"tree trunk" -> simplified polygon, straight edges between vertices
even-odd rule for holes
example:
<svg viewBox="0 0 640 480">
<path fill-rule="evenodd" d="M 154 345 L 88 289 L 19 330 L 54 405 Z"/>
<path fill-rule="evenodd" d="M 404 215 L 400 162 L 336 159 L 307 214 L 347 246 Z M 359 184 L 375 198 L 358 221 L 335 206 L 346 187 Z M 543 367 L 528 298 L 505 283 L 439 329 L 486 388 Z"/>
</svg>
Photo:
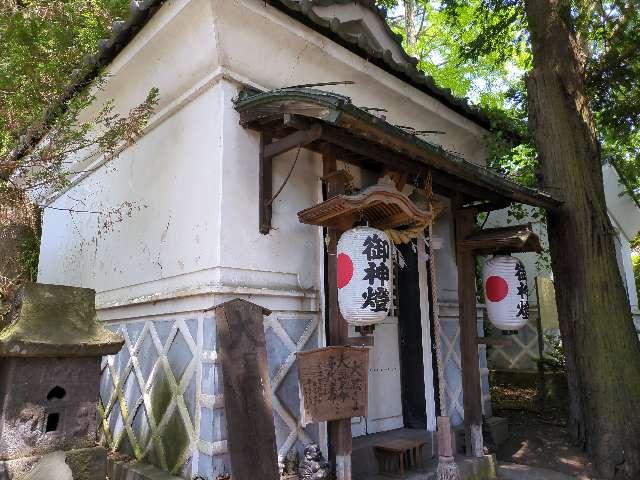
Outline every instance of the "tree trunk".
<svg viewBox="0 0 640 480">
<path fill-rule="evenodd" d="M 415 0 L 404 0 L 404 15 L 405 21 L 406 43 L 410 47 L 414 45 L 416 41 L 417 31 L 416 33 L 415 15 L 415 11 L 416 7 Z"/>
<path fill-rule="evenodd" d="M 606 478 L 640 479 L 640 416 L 637 412 L 640 401 L 640 344 L 633 325 L 630 307 L 617 264 L 613 239 L 614 231 L 608 216 L 605 202 L 600 153 L 593 118 L 584 89 L 584 57 L 569 23 L 568 3 L 561 0 L 526 0 L 526 10 L 533 47 L 534 68 L 527 80 L 530 124 L 540 157 L 544 187 L 562 196 L 565 202 L 563 206 L 548 212 L 548 232 L 555 281 L 560 327 L 565 348 L 570 390 L 570 428 L 574 438 L 586 448 L 599 472 Z"/>
<path fill-rule="evenodd" d="M 25 263 L 25 248 L 38 244 L 32 240 L 40 236 L 40 218 L 38 210 L 29 200 L 25 194 L 18 190 L 5 187 L 0 194 L 0 320 L 11 304 L 18 287 L 23 281 L 34 281 Z M 38 252 L 27 252 L 34 255 Z"/>
</svg>

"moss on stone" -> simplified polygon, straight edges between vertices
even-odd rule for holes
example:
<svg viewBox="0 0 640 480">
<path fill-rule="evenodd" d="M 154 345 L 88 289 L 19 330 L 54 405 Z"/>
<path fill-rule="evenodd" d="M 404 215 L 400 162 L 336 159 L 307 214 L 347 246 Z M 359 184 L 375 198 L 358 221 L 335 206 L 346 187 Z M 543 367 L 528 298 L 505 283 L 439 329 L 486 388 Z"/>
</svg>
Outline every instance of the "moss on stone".
<svg viewBox="0 0 640 480">
<path fill-rule="evenodd" d="M 97 320 L 95 308 L 95 291 L 83 288 L 33 283 L 27 283 L 22 286 L 5 321 L 5 326 L 0 333 L 0 356 L 50 356 L 61 357 L 84 356 L 100 356 L 118 353 L 123 344 L 122 337 L 108 330 Z"/>
</svg>

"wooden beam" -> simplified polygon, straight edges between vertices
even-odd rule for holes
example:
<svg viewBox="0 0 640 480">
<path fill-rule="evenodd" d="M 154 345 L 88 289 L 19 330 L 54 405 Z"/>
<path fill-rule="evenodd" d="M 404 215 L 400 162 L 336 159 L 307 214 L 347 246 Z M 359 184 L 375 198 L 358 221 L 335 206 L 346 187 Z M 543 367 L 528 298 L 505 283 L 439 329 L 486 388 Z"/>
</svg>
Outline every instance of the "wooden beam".
<svg viewBox="0 0 640 480">
<path fill-rule="evenodd" d="M 321 124 L 315 123 L 310 125 L 308 129 L 296 131 L 283 138 L 265 145 L 263 149 L 263 157 L 269 159 L 298 147 L 306 145 L 320 138 L 322 131 Z"/>
<path fill-rule="evenodd" d="M 454 213 L 456 241 L 456 253 L 458 272 L 458 291 L 461 361 L 464 413 L 465 435 L 468 455 L 479 457 L 483 455 L 482 417 L 482 402 L 478 353 L 477 333 L 476 291 L 475 274 L 475 259 L 473 253 L 461 247 L 460 243 L 471 233 L 475 222 L 475 211 L 467 209 L 463 210 L 457 209 L 462 205 L 459 198 Z"/>
<path fill-rule="evenodd" d="M 271 142 L 271 137 L 266 133 L 261 133 L 260 142 L 259 165 L 259 219 L 259 232 L 266 235 L 271 231 L 272 209 L 272 205 L 269 203 L 272 197 L 272 157 L 267 157 L 264 155 L 266 146 Z"/>
<path fill-rule="evenodd" d="M 367 163 L 372 167 L 381 167 L 398 172 L 406 173 L 423 174 L 431 169 L 434 183 L 434 191 L 452 198 L 456 192 L 480 200 L 487 200 L 497 205 L 505 203 L 505 198 L 490 190 L 482 188 L 474 184 L 451 175 L 414 158 L 409 155 L 404 155 L 389 147 L 360 138 L 353 135 L 343 128 L 323 124 L 320 140 L 335 145 L 338 149 L 350 153 L 341 157 L 342 161 L 364 168 L 368 167 Z M 287 126 L 305 130 L 310 128 L 311 123 L 307 120 L 298 116 L 291 116 L 287 121 Z"/>
<path fill-rule="evenodd" d="M 348 331 L 346 323 L 340 314 L 338 303 L 337 274 L 337 243 L 342 232 L 333 228 L 328 228 L 329 243 L 327 247 L 328 310 L 329 322 L 329 345 L 341 345 L 348 337 Z M 335 479 L 340 480 L 351 480 L 351 461 L 352 445 L 351 418 L 328 422 L 330 441 L 330 457 L 331 463 L 335 468 Z M 323 152 L 323 178 L 339 178 L 333 175 L 337 170 L 336 152 L 332 145 L 325 145 Z M 344 183 L 339 181 L 327 181 L 327 198 L 344 193 Z"/>
<path fill-rule="evenodd" d="M 484 229 L 473 233 L 465 239 L 460 242 L 460 248 L 471 251 L 476 255 L 485 255 L 501 253 L 514 253 L 535 252 L 540 253 L 542 249 L 539 238 L 533 231 L 531 224 L 525 224 L 506 227 Z"/>
</svg>

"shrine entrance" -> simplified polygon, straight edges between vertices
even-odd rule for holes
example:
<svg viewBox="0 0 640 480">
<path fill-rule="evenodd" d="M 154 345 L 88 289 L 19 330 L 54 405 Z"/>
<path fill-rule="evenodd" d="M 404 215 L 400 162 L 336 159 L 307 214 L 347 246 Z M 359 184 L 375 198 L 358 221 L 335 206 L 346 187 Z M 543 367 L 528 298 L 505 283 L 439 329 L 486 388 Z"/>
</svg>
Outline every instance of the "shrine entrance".
<svg viewBox="0 0 640 480">
<path fill-rule="evenodd" d="M 369 347 L 368 404 L 368 416 L 352 418 L 352 436 L 356 437 L 402 428 L 404 425 L 402 405 L 400 367 L 397 304 L 394 300 L 394 304 L 389 315 L 385 321 L 375 326 L 373 347 Z M 394 288 L 394 294 L 398 290 Z"/>
<path fill-rule="evenodd" d="M 448 199 L 448 225 L 454 233 L 452 251 L 446 254 L 454 259 L 457 279 L 465 443 L 469 457 L 483 456 L 482 407 L 478 345 L 491 341 L 478 337 L 476 303 L 475 256 L 494 253 L 499 248 L 503 251 L 523 251 L 532 234 L 527 227 L 524 235 L 516 227 L 475 233 L 475 220 L 478 213 L 501 209 L 513 202 L 554 209 L 563 203 L 548 193 L 524 187 L 419 137 L 352 103 L 350 98 L 306 85 L 267 91 L 245 88 L 234 103 L 242 126 L 260 132 L 258 230 L 267 236 L 272 230 L 273 201 L 287 184 L 288 176 L 274 194 L 272 158 L 296 148 L 304 148 L 322 155 L 322 201 L 297 212 L 299 223 L 323 228 L 325 269 L 324 294 L 327 346 L 371 348 L 368 397 L 368 420 L 353 425 L 349 412 L 327 415 L 329 459 L 339 480 L 352 480 L 352 466 L 373 464 L 356 455 L 374 451 L 362 447 L 374 437 L 407 433 L 427 437 L 427 431 L 435 431 L 435 394 L 438 389 L 436 377 L 445 375 L 441 369 L 433 376 L 431 340 L 435 338 L 430 323 L 429 288 L 423 230 L 432 225 L 438 212 L 434 194 Z M 396 244 L 406 244 L 417 257 L 415 270 L 407 269 L 406 286 L 399 287 L 393 314 L 377 325 L 373 337 L 366 329 L 367 323 L 343 320 L 339 307 L 337 245 L 342 235 L 358 223 L 399 235 L 389 237 Z M 451 423 L 444 407 L 438 416 L 440 456 L 451 457 Z M 350 164 L 378 180 L 377 184 L 357 189 L 348 168 Z M 403 192 L 406 186 L 425 195 L 429 209 L 422 210 Z M 366 326 L 357 334 L 348 327 L 349 323 Z M 380 280 L 386 303 L 393 296 Z M 392 446 L 378 445 L 379 449 L 395 454 Z M 415 235 L 419 238 L 411 244 L 404 243 Z M 438 326 L 437 305 L 433 317 Z M 362 435 L 353 442 L 353 434 Z M 402 281 L 405 274 L 396 276 Z M 404 425 L 416 426 L 407 430 Z"/>
<path fill-rule="evenodd" d="M 405 267 L 395 269 L 392 307 L 387 319 L 375 327 L 373 345 L 370 350 L 368 405 L 368 417 L 352 418 L 352 435 L 356 437 L 405 428 L 434 431 L 436 411 L 433 383 L 432 325 L 429 298 L 428 264 L 424 236 L 417 240 L 398 246 Z"/>
</svg>

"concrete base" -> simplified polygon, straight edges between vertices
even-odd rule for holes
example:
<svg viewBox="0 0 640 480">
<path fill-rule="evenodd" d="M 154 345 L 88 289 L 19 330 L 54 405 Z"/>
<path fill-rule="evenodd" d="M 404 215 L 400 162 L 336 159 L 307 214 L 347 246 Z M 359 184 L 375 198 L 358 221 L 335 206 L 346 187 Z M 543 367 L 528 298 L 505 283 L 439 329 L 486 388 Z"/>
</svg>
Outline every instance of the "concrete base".
<svg viewBox="0 0 640 480">
<path fill-rule="evenodd" d="M 77 449 L 64 452 L 65 456 L 65 461 L 72 471 L 74 480 L 104 480 L 106 469 L 106 452 L 104 448 L 100 447 L 93 448 Z M 24 480 L 44 455 L 37 455 L 39 456 L 26 457 L 10 460 L 0 461 L 0 480 Z"/>
<path fill-rule="evenodd" d="M 117 461 L 109 458 L 107 468 L 108 480 L 185 480 L 180 477 L 177 477 L 163 471 L 154 466 L 143 463 Z"/>
</svg>

